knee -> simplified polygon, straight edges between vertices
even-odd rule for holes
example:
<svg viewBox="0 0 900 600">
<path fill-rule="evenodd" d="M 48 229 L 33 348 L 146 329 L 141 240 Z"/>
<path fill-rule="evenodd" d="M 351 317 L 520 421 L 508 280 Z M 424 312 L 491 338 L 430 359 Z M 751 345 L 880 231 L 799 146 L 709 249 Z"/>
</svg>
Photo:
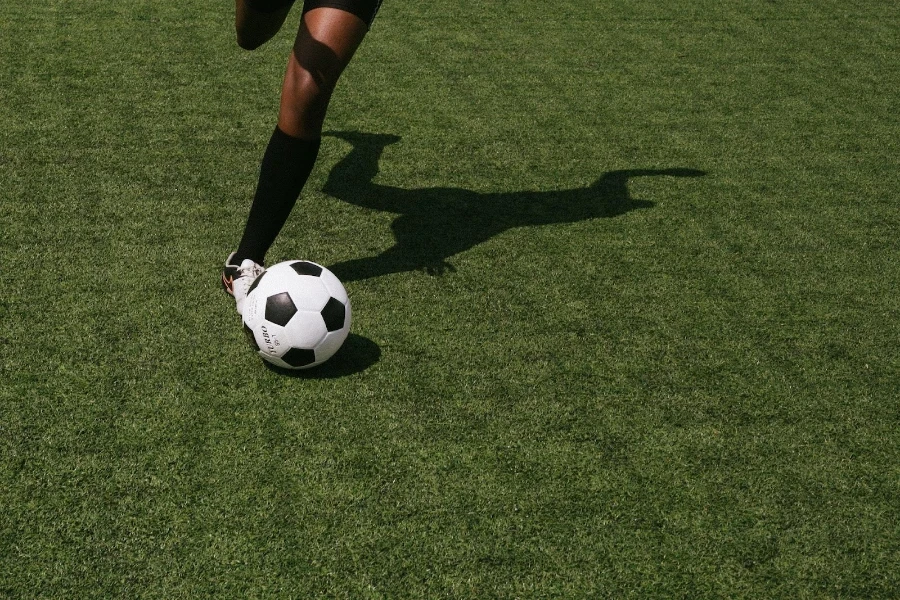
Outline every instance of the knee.
<svg viewBox="0 0 900 600">
<path fill-rule="evenodd" d="M 292 69 L 286 79 L 284 93 L 288 102 L 304 112 L 315 114 L 323 112 L 327 107 L 335 84 L 326 78 L 320 73 L 304 69 Z"/>
<path fill-rule="evenodd" d="M 246 0 L 237 0 L 235 12 L 235 22 L 236 40 L 239 47 L 246 50 L 253 50 L 261 46 L 275 35 L 280 29 L 290 9 L 289 2 L 286 8 L 272 12 L 260 12 L 252 8 Z"/>
<path fill-rule="evenodd" d="M 239 29 L 236 29 L 236 40 L 239 47 L 245 50 L 251 51 L 256 49 L 263 45 L 268 39 L 259 36 L 255 36 Z"/>
<path fill-rule="evenodd" d="M 324 122 L 333 86 L 330 86 L 310 72 L 303 71 L 294 73 L 286 78 L 282 96 L 281 107 L 279 115 L 279 126 L 286 132 L 297 137 L 311 139 L 319 136 Z"/>
</svg>

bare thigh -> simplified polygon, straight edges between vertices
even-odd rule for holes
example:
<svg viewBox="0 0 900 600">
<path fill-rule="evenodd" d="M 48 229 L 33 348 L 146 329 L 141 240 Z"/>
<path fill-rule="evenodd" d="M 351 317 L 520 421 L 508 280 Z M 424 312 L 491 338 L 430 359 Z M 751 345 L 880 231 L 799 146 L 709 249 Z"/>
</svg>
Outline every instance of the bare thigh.
<svg viewBox="0 0 900 600">
<path fill-rule="evenodd" d="M 286 133 L 295 137 L 310 139 L 319 137 L 331 95 L 341 74 L 353 56 L 368 31 L 368 26 L 361 18 L 343 10 L 324 7 L 310 10 L 303 16 L 288 63 L 283 85 L 279 115 L 279 127 Z"/>
<path fill-rule="evenodd" d="M 251 7 L 246 0 L 235 0 L 235 26 L 238 45 L 242 48 L 249 50 L 257 48 L 270 39 L 279 31 L 290 11 L 291 4 L 277 10 L 269 12 L 261 12 Z"/>
</svg>

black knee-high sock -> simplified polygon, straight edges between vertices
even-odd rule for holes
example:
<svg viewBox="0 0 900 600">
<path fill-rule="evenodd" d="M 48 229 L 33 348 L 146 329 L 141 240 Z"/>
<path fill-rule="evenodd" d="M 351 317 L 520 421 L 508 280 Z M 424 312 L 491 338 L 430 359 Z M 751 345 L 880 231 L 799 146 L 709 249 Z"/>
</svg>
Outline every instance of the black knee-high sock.
<svg viewBox="0 0 900 600">
<path fill-rule="evenodd" d="M 257 188 L 241 240 L 232 262 L 238 264 L 247 257 L 262 265 L 267 252 L 288 218 L 315 163 L 320 145 L 320 139 L 310 141 L 291 137 L 276 127 L 269 142 L 263 157 Z"/>
</svg>

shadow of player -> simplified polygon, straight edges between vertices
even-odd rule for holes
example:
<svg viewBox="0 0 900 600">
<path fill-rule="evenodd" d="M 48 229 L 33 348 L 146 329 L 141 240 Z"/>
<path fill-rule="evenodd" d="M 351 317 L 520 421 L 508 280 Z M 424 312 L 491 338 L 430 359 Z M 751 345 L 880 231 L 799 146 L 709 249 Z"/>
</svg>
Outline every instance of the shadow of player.
<svg viewBox="0 0 900 600">
<path fill-rule="evenodd" d="M 448 259 L 509 229 L 517 227 L 576 222 L 589 219 L 614 217 L 633 210 L 653 207 L 652 201 L 631 199 L 627 187 L 629 178 L 650 176 L 696 177 L 705 175 L 704 171 L 684 168 L 619 170 L 607 172 L 588 187 L 554 191 L 529 191 L 494 193 L 481 193 L 458 188 L 405 189 L 374 183 L 383 149 L 401 138 L 395 135 L 329 131 L 326 135 L 346 140 L 353 148 L 331 171 L 323 189 L 325 193 L 354 205 L 400 215 L 391 226 L 396 244 L 379 255 L 345 261 L 329 267 L 343 282 L 420 269 L 435 276 L 454 270 Z"/>
</svg>

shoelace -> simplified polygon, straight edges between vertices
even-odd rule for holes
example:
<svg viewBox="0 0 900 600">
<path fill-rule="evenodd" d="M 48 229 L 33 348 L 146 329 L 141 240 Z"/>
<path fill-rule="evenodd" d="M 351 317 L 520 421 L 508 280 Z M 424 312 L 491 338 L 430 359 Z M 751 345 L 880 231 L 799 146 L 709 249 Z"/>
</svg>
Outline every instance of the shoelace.
<svg viewBox="0 0 900 600">
<path fill-rule="evenodd" d="M 234 287 L 241 286 L 241 290 L 246 294 L 246 291 L 252 283 L 264 270 L 261 266 L 254 264 L 250 266 L 237 269 L 237 275 L 234 280 Z"/>
</svg>

